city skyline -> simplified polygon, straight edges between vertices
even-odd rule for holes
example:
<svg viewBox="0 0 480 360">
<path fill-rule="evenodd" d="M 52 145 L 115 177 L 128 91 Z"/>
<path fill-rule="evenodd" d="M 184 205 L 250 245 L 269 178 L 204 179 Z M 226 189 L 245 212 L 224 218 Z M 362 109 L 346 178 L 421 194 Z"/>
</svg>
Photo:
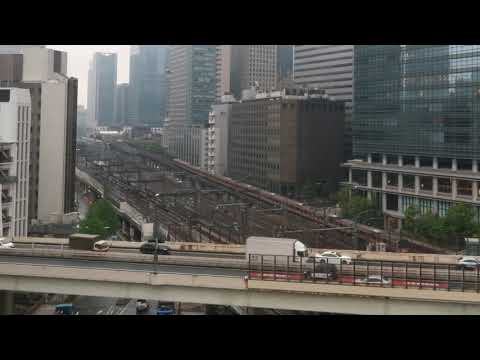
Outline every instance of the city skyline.
<svg viewBox="0 0 480 360">
<path fill-rule="evenodd" d="M 48 48 L 64 51 L 68 53 L 67 75 L 78 79 L 78 105 L 88 106 L 87 105 L 88 73 L 89 63 L 92 59 L 95 52 L 112 52 L 117 53 L 118 60 L 117 71 L 117 84 L 129 82 L 129 69 L 130 55 L 129 51 L 130 45 L 47 45 Z"/>
</svg>

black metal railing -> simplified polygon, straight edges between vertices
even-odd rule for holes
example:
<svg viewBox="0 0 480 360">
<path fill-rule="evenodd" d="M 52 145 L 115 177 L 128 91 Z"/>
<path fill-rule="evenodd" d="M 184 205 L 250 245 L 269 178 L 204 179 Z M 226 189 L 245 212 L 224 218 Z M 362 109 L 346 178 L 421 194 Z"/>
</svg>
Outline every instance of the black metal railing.
<svg viewBox="0 0 480 360">
<path fill-rule="evenodd" d="M 432 290 L 437 291 L 449 291 L 472 292 L 480 293 L 480 267 L 468 268 L 454 264 L 383 261 L 369 260 L 357 260 L 347 261 L 335 260 L 313 257 L 307 258 L 288 256 L 261 255 L 249 254 L 248 259 L 248 278 L 254 280 L 299 282 L 359 286 Z"/>
</svg>

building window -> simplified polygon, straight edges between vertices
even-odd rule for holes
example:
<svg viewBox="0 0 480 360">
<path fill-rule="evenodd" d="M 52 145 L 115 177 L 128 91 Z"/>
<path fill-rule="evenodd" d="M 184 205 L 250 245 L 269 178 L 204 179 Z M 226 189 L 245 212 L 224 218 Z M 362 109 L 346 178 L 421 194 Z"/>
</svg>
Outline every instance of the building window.
<svg viewBox="0 0 480 360">
<path fill-rule="evenodd" d="M 415 176 L 411 175 L 402 175 L 402 187 L 405 189 L 415 190 Z"/>
<path fill-rule="evenodd" d="M 367 186 L 367 172 L 363 170 L 354 170 L 356 169 L 352 170 L 352 182 L 362 186 Z"/>
<path fill-rule="evenodd" d="M 438 215 L 441 216 L 446 216 L 447 213 L 449 208 L 451 207 L 451 203 L 449 202 L 443 201 L 439 201 L 437 202 L 438 210 Z"/>
<path fill-rule="evenodd" d="M 390 165 L 398 165 L 398 156 L 394 155 L 388 155 L 386 156 L 387 164 Z"/>
<path fill-rule="evenodd" d="M 452 159 L 446 158 L 438 158 L 437 163 L 438 161 L 438 168 L 441 169 L 452 169 Z"/>
<path fill-rule="evenodd" d="M 428 177 L 420 176 L 420 190 L 423 191 L 431 192 L 433 189 L 433 179 L 432 177 Z"/>
<path fill-rule="evenodd" d="M 452 192 L 452 184 L 451 179 L 447 178 L 439 178 L 437 179 L 438 183 L 438 192 L 447 194 L 451 194 Z"/>
<path fill-rule="evenodd" d="M 433 166 L 433 158 L 429 157 L 420 157 L 420 166 L 423 167 L 428 167 L 432 168 Z"/>
<path fill-rule="evenodd" d="M 415 166 L 415 157 L 413 156 L 403 156 L 402 158 L 403 166 Z"/>
<path fill-rule="evenodd" d="M 372 187 L 378 188 L 382 188 L 382 174 L 383 173 L 379 172 L 372 171 L 371 175 L 372 181 Z"/>
<path fill-rule="evenodd" d="M 398 174 L 394 173 L 387 173 L 387 186 L 390 187 L 398 187 Z"/>
<path fill-rule="evenodd" d="M 472 195 L 472 183 L 471 181 L 463 180 L 457 180 L 457 195 L 467 197 L 471 197 Z"/>
<path fill-rule="evenodd" d="M 391 194 L 387 194 L 386 197 L 386 209 L 390 211 L 398 211 L 398 195 Z"/>
<path fill-rule="evenodd" d="M 432 200 L 427 199 L 423 199 L 419 198 L 418 201 L 418 207 L 421 213 L 422 214 L 426 214 L 430 212 L 431 213 L 433 208 L 433 204 Z"/>
<path fill-rule="evenodd" d="M 472 169 L 472 160 L 470 159 L 457 159 L 457 169 L 460 170 L 471 171 Z"/>
</svg>

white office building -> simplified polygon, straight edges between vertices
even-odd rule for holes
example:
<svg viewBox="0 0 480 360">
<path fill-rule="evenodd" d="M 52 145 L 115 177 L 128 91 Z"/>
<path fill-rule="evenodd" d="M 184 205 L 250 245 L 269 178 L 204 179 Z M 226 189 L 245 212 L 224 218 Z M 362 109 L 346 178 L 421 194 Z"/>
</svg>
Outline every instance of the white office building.
<svg viewBox="0 0 480 360">
<path fill-rule="evenodd" d="M 228 161 L 228 130 L 229 118 L 232 105 L 231 104 L 236 100 L 231 96 L 222 96 L 222 102 L 213 105 L 209 117 L 209 121 L 207 133 L 207 144 L 205 169 L 212 174 L 223 176 L 226 176 Z"/>
<path fill-rule="evenodd" d="M 0 225 L 0 237 L 20 237 L 27 236 L 28 226 L 29 169 L 30 149 L 31 103 L 30 90 L 15 88 L 0 88 L 0 206 L 1 210 Z"/>
<path fill-rule="evenodd" d="M 31 103 L 30 164 L 30 171 L 29 218 L 44 221 L 49 221 L 59 215 L 72 212 L 74 207 L 75 153 L 75 137 L 77 105 L 77 79 L 67 77 L 67 53 L 46 48 L 42 46 L 18 46 L 0 46 L 0 81 L 3 85 L 30 90 Z"/>
</svg>

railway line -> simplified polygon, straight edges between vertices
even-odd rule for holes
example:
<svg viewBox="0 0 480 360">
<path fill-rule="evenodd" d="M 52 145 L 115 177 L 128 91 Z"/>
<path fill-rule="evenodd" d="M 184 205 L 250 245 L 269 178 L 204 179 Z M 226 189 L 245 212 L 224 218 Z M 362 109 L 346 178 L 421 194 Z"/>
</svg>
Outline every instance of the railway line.
<svg viewBox="0 0 480 360">
<path fill-rule="evenodd" d="M 192 227 L 195 223 L 195 237 L 208 237 L 209 241 L 242 244 L 249 235 L 288 237 L 298 237 L 310 247 L 332 247 L 340 249 L 354 249 L 354 241 L 351 221 L 330 216 L 321 216 L 316 209 L 287 198 L 226 177 L 216 176 L 163 153 L 150 152 L 133 142 L 120 143 L 99 143 L 88 149 L 84 149 L 80 153 L 88 164 L 96 164 L 97 173 L 107 174 L 116 179 L 121 195 L 137 208 L 140 213 L 151 213 L 151 218 L 181 232 L 175 235 L 178 240 L 182 236 L 189 238 L 185 241 L 200 241 L 191 238 Z M 363 249 L 369 241 L 381 241 L 387 243 L 387 250 L 395 250 L 398 245 L 398 239 L 368 226 L 357 224 L 355 236 Z M 154 198 L 159 188 L 173 187 L 175 193 L 173 202 L 167 198 Z M 416 251 L 425 252 L 440 252 L 417 243 Z M 218 211 L 217 207 L 226 203 L 240 204 L 236 207 L 230 207 L 224 211 Z M 161 174 L 162 180 L 151 178 L 157 172 Z M 176 178 L 181 178 L 181 183 L 172 184 Z M 164 196 L 165 191 L 159 190 L 160 197 Z M 197 194 L 183 194 L 186 190 Z M 329 232 L 320 232 L 323 228 Z"/>
</svg>

